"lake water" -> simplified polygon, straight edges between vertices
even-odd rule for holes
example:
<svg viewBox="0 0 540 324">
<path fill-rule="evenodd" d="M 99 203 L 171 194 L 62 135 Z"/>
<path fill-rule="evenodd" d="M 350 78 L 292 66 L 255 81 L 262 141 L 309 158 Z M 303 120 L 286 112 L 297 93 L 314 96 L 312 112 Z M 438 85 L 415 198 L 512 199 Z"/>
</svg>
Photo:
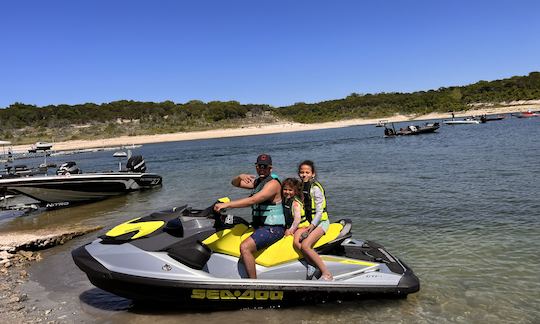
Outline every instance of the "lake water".
<svg viewBox="0 0 540 324">
<path fill-rule="evenodd" d="M 477 125 L 442 126 L 436 134 L 383 139 L 381 127 L 363 126 L 283 134 L 145 145 L 136 151 L 145 157 L 149 171 L 161 174 L 165 181 L 162 189 L 132 194 L 78 207 L 1 220 L 2 230 L 55 226 L 62 224 L 104 225 L 105 229 L 43 252 L 44 260 L 30 267 L 30 280 L 24 287 L 28 291 L 30 304 L 40 307 L 63 305 L 55 314 L 68 322 L 119 322 L 144 323 L 150 321 L 173 323 L 193 321 L 211 323 L 290 322 L 313 323 L 333 322 L 478 323 L 538 323 L 540 319 L 540 162 L 540 119 L 509 119 Z M 329 214 L 332 219 L 352 218 L 354 237 L 378 241 L 410 266 L 421 280 L 421 291 L 403 300 L 364 300 L 339 304 L 311 305 L 293 308 L 196 313 L 132 308 L 129 301 L 95 289 L 73 263 L 70 250 L 92 240 L 120 222 L 169 206 L 187 203 L 204 208 L 221 196 L 242 197 L 247 193 L 230 185 L 231 178 L 240 173 L 254 173 L 255 156 L 264 152 L 272 155 L 275 170 L 281 177 L 294 176 L 297 164 L 306 158 L 316 161 L 319 177 L 327 192 Z M 114 169 L 116 165 L 110 151 L 54 158 L 58 163 L 75 159 L 84 171 Z M 234 211 L 240 216 L 250 215 L 247 209 Z"/>
</svg>

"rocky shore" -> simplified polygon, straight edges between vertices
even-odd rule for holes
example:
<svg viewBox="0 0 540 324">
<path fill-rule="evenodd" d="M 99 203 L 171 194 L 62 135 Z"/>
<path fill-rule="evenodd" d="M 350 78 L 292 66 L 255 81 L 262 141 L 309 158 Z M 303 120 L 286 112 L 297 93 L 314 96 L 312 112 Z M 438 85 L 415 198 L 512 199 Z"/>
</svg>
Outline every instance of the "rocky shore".
<svg viewBox="0 0 540 324">
<path fill-rule="evenodd" d="M 38 262 L 42 259 L 39 251 L 45 249 L 60 245 L 76 237 L 101 229 L 103 227 L 79 227 L 74 228 L 47 230 L 40 230 L 32 232 L 9 232 L 0 234 L 0 314 L 2 314 L 2 322 L 7 323 L 62 323 L 62 319 L 51 316 L 53 309 L 38 309 L 34 307 L 29 308 L 27 304 L 28 296 L 20 291 L 20 287 L 28 278 L 27 268 L 34 262 Z"/>
</svg>

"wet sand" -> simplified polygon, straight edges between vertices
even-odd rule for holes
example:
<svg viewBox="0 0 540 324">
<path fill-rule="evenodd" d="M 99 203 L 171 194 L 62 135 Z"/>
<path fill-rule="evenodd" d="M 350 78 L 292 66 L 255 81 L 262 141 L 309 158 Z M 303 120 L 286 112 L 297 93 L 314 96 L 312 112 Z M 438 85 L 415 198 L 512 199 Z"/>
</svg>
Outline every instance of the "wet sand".
<svg viewBox="0 0 540 324">
<path fill-rule="evenodd" d="M 2 315 L 2 322 L 7 323 L 38 323 L 42 322 L 51 323 L 57 323 L 60 319 L 52 316 L 53 309 L 47 308 L 29 307 L 28 303 L 29 299 L 28 294 L 21 292 L 21 285 L 25 283 L 28 279 L 28 274 L 27 270 L 33 262 L 38 262 L 42 259 L 41 253 L 37 251 L 60 245 L 76 237 L 101 229 L 102 226 L 94 227 L 61 228 L 33 231 L 25 231 L 3 232 L 0 238 L 0 312 Z"/>
<path fill-rule="evenodd" d="M 452 117 L 447 113 L 431 113 L 424 115 L 397 115 L 385 118 L 369 119 L 354 119 L 331 122 L 311 124 L 306 124 L 290 122 L 283 123 L 261 124 L 262 125 L 227 129 L 218 129 L 205 131 L 185 132 L 138 136 L 124 136 L 113 138 L 94 140 L 79 140 L 60 142 L 54 143 L 53 150 L 58 151 L 123 146 L 167 142 L 204 139 L 247 136 L 280 133 L 305 131 L 363 125 L 375 124 L 383 119 L 389 122 L 395 122 L 418 121 L 436 119 L 447 119 Z M 540 109 L 540 100 L 528 101 L 517 102 L 501 107 L 480 106 L 476 109 L 457 112 L 453 115 L 458 118 L 468 116 L 487 114 L 507 114 Z M 27 151 L 31 145 L 19 145 L 13 147 L 13 151 Z"/>
</svg>

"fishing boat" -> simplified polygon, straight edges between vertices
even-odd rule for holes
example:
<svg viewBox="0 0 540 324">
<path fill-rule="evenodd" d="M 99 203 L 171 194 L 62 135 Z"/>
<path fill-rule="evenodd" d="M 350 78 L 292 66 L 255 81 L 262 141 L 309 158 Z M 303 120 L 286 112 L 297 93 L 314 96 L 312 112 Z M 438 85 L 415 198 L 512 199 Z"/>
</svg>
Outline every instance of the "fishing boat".
<svg viewBox="0 0 540 324">
<path fill-rule="evenodd" d="M 480 124 L 480 121 L 472 118 L 468 118 L 460 120 L 455 119 L 449 120 L 444 120 L 443 123 L 447 125 L 457 125 L 476 124 Z"/>
<path fill-rule="evenodd" d="M 393 128 L 386 127 L 384 133 L 386 138 L 387 137 L 399 136 L 416 135 L 428 133 L 434 133 L 440 127 L 440 123 L 434 122 L 436 123 L 427 123 L 423 126 L 411 125 L 405 128 L 401 128 L 397 131 Z"/>
<path fill-rule="evenodd" d="M 51 149 L 53 145 L 53 144 L 46 142 L 36 142 L 35 144 L 31 146 L 31 148 L 27 151 L 30 153 L 35 153 L 38 151 L 47 151 Z"/>
<path fill-rule="evenodd" d="M 492 115 L 488 116 L 486 115 L 482 115 L 479 119 L 481 123 L 485 123 L 490 121 L 494 121 L 501 120 L 505 119 L 507 117 L 504 115 L 501 114 L 497 115 Z"/>
<path fill-rule="evenodd" d="M 156 187 L 162 185 L 162 176 L 152 173 L 146 173 L 146 167 L 142 156 L 137 155 L 130 158 L 126 165 L 126 169 L 118 172 L 107 172 L 83 173 L 74 162 L 66 162 L 59 167 L 55 175 L 33 175 L 22 173 L 13 173 L 12 176 L 0 178 L 0 195 L 11 194 L 18 194 L 37 201 L 36 205 L 47 208 L 66 207 L 75 204 L 100 200 L 134 191 Z"/>
</svg>

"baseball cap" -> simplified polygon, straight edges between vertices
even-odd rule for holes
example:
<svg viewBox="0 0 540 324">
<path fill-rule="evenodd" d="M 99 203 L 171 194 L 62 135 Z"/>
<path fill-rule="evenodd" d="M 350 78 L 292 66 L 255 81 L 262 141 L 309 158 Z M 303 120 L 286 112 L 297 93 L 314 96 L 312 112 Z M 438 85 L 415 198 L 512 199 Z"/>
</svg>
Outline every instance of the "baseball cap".
<svg viewBox="0 0 540 324">
<path fill-rule="evenodd" d="M 262 154 L 257 157 L 256 165 L 257 164 L 268 165 L 272 165 L 272 160 L 270 155 L 266 154 Z"/>
</svg>

